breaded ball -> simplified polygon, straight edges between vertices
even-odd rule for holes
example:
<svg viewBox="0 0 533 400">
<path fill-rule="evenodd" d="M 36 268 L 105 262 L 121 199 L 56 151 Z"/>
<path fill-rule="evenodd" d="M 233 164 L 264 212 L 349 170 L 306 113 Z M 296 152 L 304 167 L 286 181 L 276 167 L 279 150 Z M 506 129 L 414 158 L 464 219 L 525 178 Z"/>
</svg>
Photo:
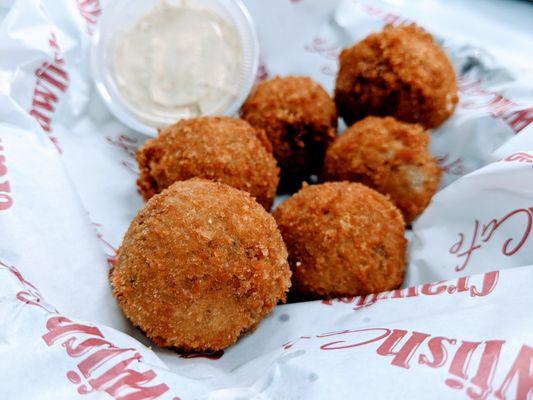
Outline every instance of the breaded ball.
<svg viewBox="0 0 533 400">
<path fill-rule="evenodd" d="M 241 116 L 255 127 L 264 130 L 273 147 L 275 157 L 281 168 L 281 182 L 282 190 L 290 190 L 299 188 L 302 181 L 308 179 L 310 175 L 318 174 L 322 166 L 326 148 L 336 135 L 337 115 L 334 102 L 325 90 L 318 84 L 306 77 L 289 76 L 284 78 L 276 77 L 272 80 L 259 83 L 251 95 L 242 107 Z"/>
<path fill-rule="evenodd" d="M 215 180 L 248 192 L 269 211 L 271 207 L 279 181 L 279 169 L 271 152 L 271 145 L 263 132 L 253 128 L 246 122 L 240 119 L 228 117 L 199 117 L 180 121 L 162 130 L 157 137 L 147 141 L 138 151 L 137 156 L 140 172 L 137 184 L 142 195 L 146 200 L 177 181 L 189 179 L 195 177 Z"/>
<path fill-rule="evenodd" d="M 363 295 L 397 288 L 403 282 L 406 256 L 406 240 L 404 236 L 404 223 L 401 213 L 385 196 L 359 183 L 339 182 L 332 182 L 316 185 L 304 186 L 299 192 L 275 209 L 274 215 L 289 252 L 289 261 L 293 274 L 293 289 L 306 298 L 325 298 Z"/>
<path fill-rule="evenodd" d="M 384 116 L 390 115 L 407 122 L 419 123 L 428 128 L 437 127 L 453 113 L 458 101 L 456 75 L 453 66 L 442 48 L 434 42 L 432 36 L 414 24 L 395 27 L 387 26 L 379 33 L 372 34 L 351 48 L 346 49 L 340 53 L 340 66 L 335 89 L 335 100 L 339 113 L 348 125 L 369 115 Z"/>
<path fill-rule="evenodd" d="M 218 182 L 195 178 L 190 180 L 176 182 L 159 194 L 152 197 L 131 223 L 118 253 L 118 259 L 110 275 L 113 293 L 127 318 L 158 345 L 175 347 L 185 351 L 206 351 L 222 349 L 236 342 L 241 335 L 254 329 L 279 301 L 284 302 L 290 283 L 290 272 L 287 260 L 287 251 L 274 219 L 247 193 Z"/>
<path fill-rule="evenodd" d="M 342 136 L 338 137 L 328 150 L 322 178 L 327 181 L 349 181 L 362 183 L 388 196 L 391 200 L 402 212 L 407 223 L 412 222 L 427 206 L 434 194 L 438 189 L 442 172 L 436 160 L 428 151 L 430 133 L 417 124 L 402 123 L 391 117 L 368 117 L 349 127 Z"/>
</svg>

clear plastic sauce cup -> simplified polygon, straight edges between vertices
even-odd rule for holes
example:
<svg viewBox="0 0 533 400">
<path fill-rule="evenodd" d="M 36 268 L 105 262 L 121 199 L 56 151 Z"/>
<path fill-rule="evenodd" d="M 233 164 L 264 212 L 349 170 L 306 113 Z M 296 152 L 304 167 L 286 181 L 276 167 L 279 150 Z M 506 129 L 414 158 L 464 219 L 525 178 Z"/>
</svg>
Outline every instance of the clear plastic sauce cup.
<svg viewBox="0 0 533 400">
<path fill-rule="evenodd" d="M 152 136 L 157 135 L 157 129 L 176 122 L 182 118 L 199 115 L 234 115 L 245 101 L 253 86 L 257 72 L 259 53 L 257 36 L 251 17 L 246 8 L 240 0 L 117 0 L 105 8 L 93 37 L 91 49 L 91 67 L 94 80 L 98 91 L 111 112 L 121 121 L 136 131 Z M 220 94 L 220 101 L 214 96 L 215 101 L 211 101 L 209 109 L 203 110 L 197 107 L 194 113 L 187 108 L 174 111 L 167 109 L 160 112 L 135 102 L 119 74 L 116 66 L 122 67 L 126 63 L 117 61 L 117 54 L 124 49 L 124 36 L 136 26 L 142 18 L 152 14 L 157 7 L 190 7 L 200 8 L 214 14 L 232 29 L 232 33 L 236 32 L 240 48 L 239 56 L 241 60 L 233 74 L 230 94 Z M 163 99 L 186 98 L 186 93 L 161 93 Z M 152 72 L 146 76 L 139 74 L 138 80 L 153 80 L 155 85 L 161 84 Z M 186 43 L 168 43 L 171 50 L 182 49 Z M 209 86 L 210 76 L 203 76 L 201 85 Z M 181 54 L 177 52 L 171 56 L 179 63 Z M 168 66 L 161 71 L 172 74 L 172 66 Z M 145 45 L 159 45 L 152 40 Z M 143 60 L 136 59 L 131 61 L 138 63 Z M 179 91 L 179 86 L 169 91 Z M 185 38 L 176 37 L 177 42 Z M 152 60 L 151 64 L 156 64 L 158 60 Z M 156 23 L 151 29 L 158 29 Z M 158 92 L 162 92 L 161 87 L 157 87 Z M 168 54 L 162 58 L 168 60 Z M 188 60 L 182 60 L 185 66 Z M 178 65 L 176 70 L 184 66 Z M 142 53 L 137 57 L 144 57 Z M 145 86 L 144 81 L 140 87 Z"/>
</svg>

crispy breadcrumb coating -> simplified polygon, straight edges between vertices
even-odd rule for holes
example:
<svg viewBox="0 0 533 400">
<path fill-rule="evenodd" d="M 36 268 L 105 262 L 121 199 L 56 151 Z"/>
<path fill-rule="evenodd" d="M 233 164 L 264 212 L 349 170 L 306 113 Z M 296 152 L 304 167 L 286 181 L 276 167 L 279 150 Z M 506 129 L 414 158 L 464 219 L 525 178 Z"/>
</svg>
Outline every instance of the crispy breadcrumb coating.
<svg viewBox="0 0 533 400">
<path fill-rule="evenodd" d="M 281 168 L 281 190 L 288 190 L 299 189 L 302 181 L 308 179 L 310 175 L 318 174 L 322 166 L 326 148 L 336 135 L 337 119 L 337 114 L 334 102 L 325 90 L 318 84 L 306 77 L 289 76 L 284 78 L 279 77 L 259 83 L 251 95 L 242 107 L 241 116 L 255 127 L 264 130 L 273 146 L 275 157 Z"/>
<path fill-rule="evenodd" d="M 279 301 L 284 302 L 290 283 L 290 272 L 287 260 L 287 251 L 274 219 L 247 193 L 221 183 L 200 179 L 176 182 L 159 194 L 152 197 L 131 223 L 119 251 L 117 262 L 110 275 L 113 293 L 127 318 L 157 344 L 163 346 L 172 346 L 185 351 L 205 351 L 222 349 L 236 342 L 241 335 L 254 329 Z"/>
<path fill-rule="evenodd" d="M 157 137 L 147 141 L 137 152 L 140 175 L 137 182 L 140 192 L 146 200 L 177 181 L 189 179 L 195 177 L 216 180 L 248 192 L 269 211 L 271 207 L 279 181 L 279 169 L 273 156 L 271 145 L 263 132 L 252 128 L 246 121 L 229 117 L 198 117 L 181 121 L 162 130 Z"/>
<path fill-rule="evenodd" d="M 404 222 L 400 211 L 383 195 L 359 183 L 339 182 L 332 182 L 316 185 L 304 186 L 299 192 L 275 209 L 274 215 L 289 252 L 289 261 L 293 274 L 293 289 L 307 298 L 324 298 L 363 295 L 397 288 L 403 281 L 405 268 L 406 248 L 406 240 L 404 236 Z"/>
<path fill-rule="evenodd" d="M 391 200 L 402 212 L 407 223 L 411 222 L 426 208 L 432 197 L 438 189 L 442 172 L 436 160 L 428 151 L 430 133 L 417 124 L 402 123 L 391 117 L 367 117 L 348 128 L 344 134 L 336 139 L 327 152 L 322 179 L 328 181 L 349 181 L 362 183 L 388 196 Z"/>
<path fill-rule="evenodd" d="M 335 101 L 340 115 L 345 121 L 349 125 L 369 115 L 384 116 L 390 115 L 407 122 L 419 123 L 428 128 L 436 127 L 443 123 L 454 111 L 458 101 L 456 76 L 453 66 L 442 48 L 434 42 L 432 36 L 419 27 L 414 25 L 386 26 L 381 32 L 372 34 L 352 47 L 340 52 L 340 66 L 335 89 Z"/>
</svg>

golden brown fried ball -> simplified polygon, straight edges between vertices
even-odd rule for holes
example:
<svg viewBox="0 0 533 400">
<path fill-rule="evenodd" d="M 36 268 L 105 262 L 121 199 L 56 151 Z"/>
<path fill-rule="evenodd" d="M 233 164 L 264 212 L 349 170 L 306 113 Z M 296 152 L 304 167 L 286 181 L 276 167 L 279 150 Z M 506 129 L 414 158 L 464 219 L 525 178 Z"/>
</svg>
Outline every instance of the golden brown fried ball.
<svg viewBox="0 0 533 400">
<path fill-rule="evenodd" d="M 434 194 L 438 189 L 442 172 L 436 160 L 430 153 L 428 149 L 430 133 L 417 124 L 402 123 L 391 117 L 368 117 L 351 126 L 342 136 L 338 137 L 328 150 L 324 167 L 323 180 L 360 182 L 388 196 L 391 200 L 402 212 L 407 223 L 412 222 L 427 206 Z"/>
<path fill-rule="evenodd" d="M 162 130 L 157 137 L 147 141 L 138 151 L 137 158 L 140 170 L 140 176 L 137 182 L 141 193 L 146 200 L 175 182 L 195 177 L 216 180 L 248 192 L 269 211 L 271 207 L 279 181 L 279 169 L 271 152 L 271 146 L 263 132 L 256 130 L 243 120 L 229 117 L 198 117 L 181 121 Z"/>
<path fill-rule="evenodd" d="M 110 277 L 114 295 L 128 319 L 142 330 L 158 345 L 175 347 L 187 351 L 205 351 L 222 349 L 236 342 L 239 336 L 254 329 L 279 301 L 285 301 L 285 293 L 290 285 L 290 272 L 287 260 L 287 251 L 274 219 L 247 193 L 218 182 L 200 179 L 177 182 L 159 194 L 152 197 L 131 223 L 118 254 L 118 259 Z"/>
<path fill-rule="evenodd" d="M 310 175 L 316 174 L 320 171 L 327 146 L 335 138 L 337 123 L 337 115 L 334 102 L 325 90 L 318 84 L 306 77 L 289 76 L 283 78 L 279 77 L 259 83 L 251 95 L 242 107 L 241 116 L 255 127 L 264 130 L 273 146 L 275 157 L 281 168 L 281 185 L 283 190 L 289 190 L 300 187 L 302 180 L 306 180 Z"/>
<path fill-rule="evenodd" d="M 372 34 L 351 48 L 345 49 L 340 56 L 340 68 L 336 83 L 335 100 L 339 113 L 348 125 L 369 115 L 384 116 L 390 115 L 407 122 L 419 123 L 428 128 L 436 127 L 446 120 L 453 112 L 458 101 L 456 77 L 452 64 L 441 47 L 434 43 L 432 36 L 414 24 L 395 27 L 386 26 L 382 32 Z"/>
<path fill-rule="evenodd" d="M 289 252 L 289 261 L 293 274 L 293 286 L 296 291 L 308 298 L 324 298 L 362 295 L 396 288 L 402 283 L 405 269 L 406 243 L 404 236 L 404 222 L 400 211 L 383 195 L 359 183 L 339 182 L 332 182 L 317 185 L 305 186 L 296 194 L 277 208 L 274 215 Z"/>
</svg>

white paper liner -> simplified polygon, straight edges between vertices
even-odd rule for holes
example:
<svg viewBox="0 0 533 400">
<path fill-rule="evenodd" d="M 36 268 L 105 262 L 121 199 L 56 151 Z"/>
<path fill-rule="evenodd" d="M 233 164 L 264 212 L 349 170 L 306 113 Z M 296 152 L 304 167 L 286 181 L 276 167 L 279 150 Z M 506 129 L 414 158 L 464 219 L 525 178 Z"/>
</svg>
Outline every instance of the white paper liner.
<svg viewBox="0 0 533 400">
<path fill-rule="evenodd" d="M 276 399 L 417 398 L 527 399 L 533 396 L 531 365 L 533 358 L 533 233 L 533 145 L 531 72 L 513 68 L 512 60 L 494 57 L 445 26 L 456 16 L 445 15 L 433 22 L 431 7 L 351 1 L 287 0 L 246 2 L 257 23 L 262 49 L 261 77 L 291 74 L 309 75 L 332 92 L 338 51 L 384 25 L 414 19 L 434 33 L 452 59 L 460 76 L 461 101 L 454 116 L 432 134 L 432 150 L 445 170 L 443 187 L 410 232 L 409 266 L 403 290 L 359 298 L 278 306 L 256 331 L 222 353 L 187 359 L 172 351 L 153 347 L 153 352 L 127 335 L 150 342 L 128 324 L 112 297 L 107 276 L 110 263 L 126 229 L 143 202 L 136 191 L 135 150 L 145 139 L 113 119 L 95 92 L 88 69 L 88 50 L 94 26 L 109 1 L 83 0 L 15 0 L 0 24 L 0 301 L 0 393 L 4 399 L 114 398 L 119 399 Z"/>
</svg>

